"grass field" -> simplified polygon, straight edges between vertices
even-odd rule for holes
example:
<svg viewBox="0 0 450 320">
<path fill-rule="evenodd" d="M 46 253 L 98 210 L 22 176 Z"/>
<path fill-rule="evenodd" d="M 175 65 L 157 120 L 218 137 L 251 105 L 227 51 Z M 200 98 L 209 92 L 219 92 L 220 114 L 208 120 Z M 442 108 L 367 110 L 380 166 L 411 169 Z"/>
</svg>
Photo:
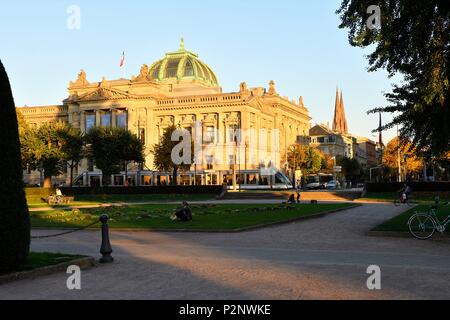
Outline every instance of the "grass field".
<svg viewBox="0 0 450 320">
<path fill-rule="evenodd" d="M 173 205 L 153 205 L 128 205 L 114 206 L 106 208 L 63 210 L 48 211 L 31 213 L 32 227 L 59 228 L 74 228 L 88 225 L 93 222 L 98 221 L 99 215 L 108 214 L 110 218 L 109 224 L 111 228 L 149 229 L 160 230 L 165 229 L 202 230 L 230 230 L 277 222 L 281 222 L 296 218 L 349 207 L 351 204 L 320 204 L 316 205 L 306 204 L 288 206 L 284 205 L 232 205 L 192 205 L 193 222 L 173 222 L 170 218 L 177 206 Z"/>
<path fill-rule="evenodd" d="M 45 252 L 43 253 L 31 252 L 26 261 L 14 272 L 28 271 L 47 266 L 55 265 L 57 264 L 75 260 L 84 257 L 77 255 L 72 255 L 57 253 L 49 253 Z"/>
<path fill-rule="evenodd" d="M 129 203 L 152 202 L 170 202 L 175 201 L 177 202 L 185 200 L 196 201 L 211 200 L 215 199 L 215 195 L 207 194 L 185 194 L 181 195 L 177 194 L 145 194 L 143 195 L 83 195 L 75 196 L 75 200 L 69 204 L 72 206 L 82 206 L 95 205 L 107 203 Z M 27 198 L 29 208 L 37 208 L 50 207 L 54 208 L 67 207 L 67 205 L 56 205 L 50 206 L 39 196 L 29 195 Z"/>
<path fill-rule="evenodd" d="M 430 205 L 420 205 L 411 209 L 404 213 L 397 216 L 392 219 L 387 221 L 373 229 L 373 231 L 389 231 L 404 232 L 408 232 L 408 228 L 407 223 L 410 217 L 416 212 L 428 212 L 430 208 Z M 450 213 L 450 206 L 441 206 L 437 212 L 438 217 L 442 222 Z M 447 231 L 450 232 L 450 225 Z"/>
<path fill-rule="evenodd" d="M 428 203 L 433 202 L 436 196 L 439 196 L 442 202 L 450 201 L 450 192 L 417 192 L 413 193 L 412 200 L 421 203 Z M 357 200 L 378 201 L 388 201 L 392 202 L 399 197 L 398 193 L 394 192 L 375 192 L 371 193 L 369 192 L 362 198 Z"/>
</svg>

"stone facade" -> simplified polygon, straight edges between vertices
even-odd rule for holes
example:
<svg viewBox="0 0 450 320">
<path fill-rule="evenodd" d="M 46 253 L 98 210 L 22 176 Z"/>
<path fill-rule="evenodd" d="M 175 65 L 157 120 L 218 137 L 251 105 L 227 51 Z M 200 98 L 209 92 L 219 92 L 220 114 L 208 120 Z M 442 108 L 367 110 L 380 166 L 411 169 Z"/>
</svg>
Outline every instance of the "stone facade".
<svg viewBox="0 0 450 320">
<path fill-rule="evenodd" d="M 85 71 L 81 71 L 76 80 L 69 84 L 69 96 L 59 106 L 23 107 L 19 109 L 29 124 L 36 125 L 51 121 L 64 121 L 85 133 L 91 126 L 114 126 L 125 127 L 140 137 L 146 146 L 146 159 L 145 168 L 153 169 L 152 145 L 157 143 L 165 129 L 171 125 L 186 129 L 193 130 L 195 123 L 200 123 L 204 136 L 210 137 L 208 143 L 224 150 L 222 157 L 226 159 L 226 148 L 236 143 L 230 139 L 230 128 L 252 129 L 258 132 L 265 130 L 269 133 L 279 129 L 279 142 L 276 147 L 279 154 L 283 154 L 288 146 L 296 142 L 298 136 L 308 135 L 310 127 L 310 118 L 308 109 L 304 106 L 302 98 L 295 102 L 279 95 L 276 90 L 275 82 L 271 81 L 268 89 L 260 87 L 249 89 L 244 81 L 236 92 L 224 93 L 214 72 L 193 53 L 186 50 L 183 41 L 179 50 L 165 54 L 164 58 L 154 63 L 150 67 L 143 65 L 138 75 L 129 79 L 108 80 L 104 78 L 99 82 L 90 82 Z M 271 148 L 276 141 L 261 141 L 258 137 L 254 142 L 244 141 L 233 152 L 238 153 L 241 166 L 251 170 L 260 166 L 259 152 L 262 144 L 268 144 Z M 195 170 L 221 170 L 230 169 L 226 161 L 218 161 L 219 165 L 202 165 Z M 86 161 L 81 164 L 79 171 L 85 171 L 89 169 Z M 281 156 L 278 155 L 276 166 L 281 169 Z"/>
</svg>

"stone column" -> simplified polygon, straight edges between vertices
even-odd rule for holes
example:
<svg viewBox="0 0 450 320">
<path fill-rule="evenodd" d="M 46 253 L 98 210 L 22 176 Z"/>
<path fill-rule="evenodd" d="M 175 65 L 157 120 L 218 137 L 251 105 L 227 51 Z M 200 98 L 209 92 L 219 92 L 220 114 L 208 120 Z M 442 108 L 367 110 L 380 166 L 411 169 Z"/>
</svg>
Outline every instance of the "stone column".
<svg viewBox="0 0 450 320">
<path fill-rule="evenodd" d="M 95 125 L 95 126 L 100 127 L 101 123 L 101 110 L 96 110 L 95 113 L 96 118 Z"/>
<path fill-rule="evenodd" d="M 114 109 L 110 109 L 111 115 L 111 125 L 114 129 L 117 125 L 116 120 L 116 110 Z"/>
<path fill-rule="evenodd" d="M 80 117 L 80 129 L 83 134 L 86 130 L 85 126 L 86 124 L 85 111 L 81 111 L 80 114 L 81 114 Z"/>
<path fill-rule="evenodd" d="M 132 131 L 130 132 L 136 133 L 135 130 L 135 125 L 134 121 L 135 116 L 134 114 L 134 110 L 133 110 L 129 108 L 126 109 L 127 115 L 128 125 L 127 123 L 128 130 Z"/>
</svg>

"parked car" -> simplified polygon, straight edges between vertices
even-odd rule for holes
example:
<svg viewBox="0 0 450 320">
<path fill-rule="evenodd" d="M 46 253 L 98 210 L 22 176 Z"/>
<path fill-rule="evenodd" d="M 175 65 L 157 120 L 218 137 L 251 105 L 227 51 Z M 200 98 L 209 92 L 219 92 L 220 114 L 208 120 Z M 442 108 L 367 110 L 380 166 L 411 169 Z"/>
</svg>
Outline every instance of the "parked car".
<svg viewBox="0 0 450 320">
<path fill-rule="evenodd" d="M 312 182 L 307 184 L 306 183 L 306 188 L 310 190 L 316 189 L 320 189 L 321 188 L 321 184 L 318 182 Z"/>
<path fill-rule="evenodd" d="M 328 189 L 335 190 L 333 189 L 338 189 L 340 188 L 340 184 L 339 181 L 335 180 L 333 180 L 329 181 L 326 185 L 326 188 Z"/>
</svg>

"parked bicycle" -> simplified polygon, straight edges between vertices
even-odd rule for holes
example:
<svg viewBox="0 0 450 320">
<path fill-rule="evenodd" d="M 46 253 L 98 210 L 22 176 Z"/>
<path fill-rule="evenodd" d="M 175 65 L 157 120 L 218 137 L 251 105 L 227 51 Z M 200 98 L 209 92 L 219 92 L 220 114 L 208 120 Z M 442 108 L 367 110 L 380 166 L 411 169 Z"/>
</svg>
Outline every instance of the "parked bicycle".
<svg viewBox="0 0 450 320">
<path fill-rule="evenodd" d="M 436 203 L 435 205 L 431 206 L 429 212 L 416 212 L 408 221 L 408 227 L 411 235 L 420 240 L 425 240 L 429 239 L 434 235 L 436 231 L 443 233 L 446 231 L 446 227 L 450 224 L 450 214 L 442 222 L 437 215 L 437 211 L 439 207 Z M 448 201 L 447 203 L 442 204 L 445 206 L 449 205 Z"/>
</svg>

